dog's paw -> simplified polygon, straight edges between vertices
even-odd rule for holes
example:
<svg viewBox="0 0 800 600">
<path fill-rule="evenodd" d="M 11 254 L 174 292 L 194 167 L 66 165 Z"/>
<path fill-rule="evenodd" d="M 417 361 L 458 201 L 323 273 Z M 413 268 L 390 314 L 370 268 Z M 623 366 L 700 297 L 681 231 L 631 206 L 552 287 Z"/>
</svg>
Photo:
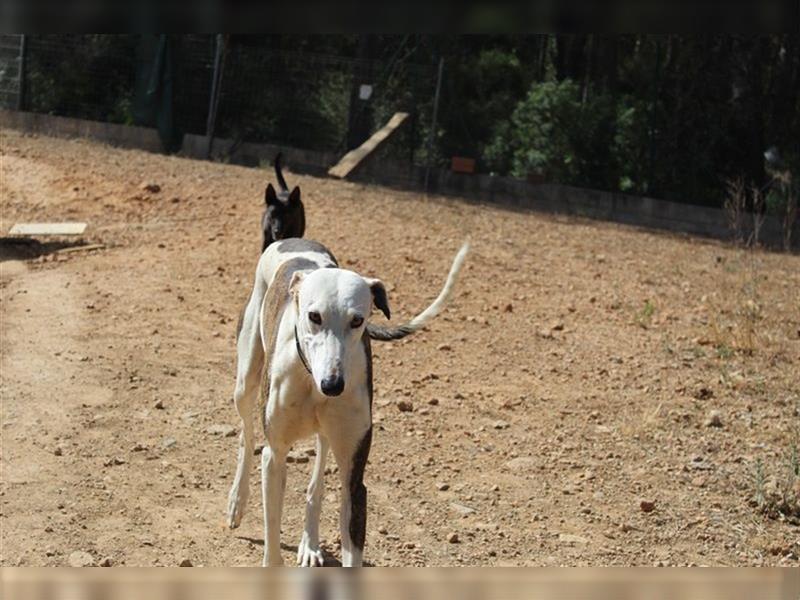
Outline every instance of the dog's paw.
<svg viewBox="0 0 800 600">
<path fill-rule="evenodd" d="M 303 567 L 321 567 L 324 563 L 324 558 L 321 550 L 318 544 L 314 545 L 310 543 L 306 534 L 304 533 L 301 541 L 298 546 L 297 561 L 297 565 Z"/>
<path fill-rule="evenodd" d="M 247 502 L 247 493 L 242 493 L 235 485 L 231 490 L 228 499 L 227 515 L 228 517 L 228 528 L 233 529 L 239 527 L 242 519 Z"/>
</svg>

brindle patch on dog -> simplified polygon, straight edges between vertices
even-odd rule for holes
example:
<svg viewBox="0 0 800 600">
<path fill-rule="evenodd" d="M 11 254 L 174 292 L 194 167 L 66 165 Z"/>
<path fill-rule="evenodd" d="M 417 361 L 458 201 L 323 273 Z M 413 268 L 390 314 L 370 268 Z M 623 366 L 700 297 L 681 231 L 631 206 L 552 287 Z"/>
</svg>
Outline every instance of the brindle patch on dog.
<svg viewBox="0 0 800 600">
<path fill-rule="evenodd" d="M 336 267 L 338 262 L 330 250 L 320 243 L 312 240 L 297 238 L 290 238 L 278 242 L 277 248 L 279 253 L 292 253 L 313 252 L 323 254 L 329 257 Z"/>
</svg>

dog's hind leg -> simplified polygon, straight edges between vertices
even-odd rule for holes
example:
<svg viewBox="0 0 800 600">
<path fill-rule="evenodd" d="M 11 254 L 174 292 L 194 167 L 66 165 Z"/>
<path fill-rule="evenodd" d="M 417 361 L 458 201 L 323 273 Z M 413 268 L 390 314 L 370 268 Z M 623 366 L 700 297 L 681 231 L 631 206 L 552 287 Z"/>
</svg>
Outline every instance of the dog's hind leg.
<svg viewBox="0 0 800 600">
<path fill-rule="evenodd" d="M 267 443 L 262 450 L 262 467 L 261 471 L 264 520 L 264 545 L 263 566 L 283 566 L 283 561 L 280 551 L 280 527 L 286 480 L 286 456 L 289 450 L 282 448 L 273 448 Z"/>
<path fill-rule="evenodd" d="M 265 285 L 258 280 L 244 313 L 237 341 L 237 376 L 234 397 L 235 406 L 241 418 L 241 432 L 239 440 L 237 467 L 233 484 L 229 493 L 227 513 L 229 527 L 233 529 L 239 526 L 244 513 L 249 495 L 249 478 L 252 466 L 254 447 L 254 417 L 264 364 L 264 352 L 258 323 L 260 306 L 265 292 Z"/>
<path fill-rule="evenodd" d="M 316 445 L 316 458 L 310 483 L 307 491 L 306 502 L 305 525 L 303 535 L 298 547 L 297 564 L 304 567 L 323 566 L 323 556 L 319 546 L 319 526 L 322 498 L 324 490 L 324 474 L 326 458 L 329 448 L 329 444 L 322 434 L 318 434 Z"/>
</svg>

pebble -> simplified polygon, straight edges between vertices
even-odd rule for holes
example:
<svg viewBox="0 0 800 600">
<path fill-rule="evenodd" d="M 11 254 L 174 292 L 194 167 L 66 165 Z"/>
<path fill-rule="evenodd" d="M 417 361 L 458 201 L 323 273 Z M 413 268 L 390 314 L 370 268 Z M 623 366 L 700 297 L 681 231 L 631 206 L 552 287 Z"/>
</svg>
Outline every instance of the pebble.
<svg viewBox="0 0 800 600">
<path fill-rule="evenodd" d="M 558 538 L 560 542 L 572 545 L 577 544 L 586 544 L 590 541 L 583 537 L 577 535 L 569 534 L 559 534 Z"/>
<path fill-rule="evenodd" d="M 640 508 L 642 512 L 649 513 L 655 511 L 655 501 L 643 500 L 640 503 Z"/>
<path fill-rule="evenodd" d="M 475 509 L 462 504 L 456 503 L 450 503 L 451 510 L 452 509 L 458 513 L 463 516 L 467 516 L 476 513 Z"/>
<path fill-rule="evenodd" d="M 702 476 L 696 476 L 698 477 L 694 477 L 691 481 L 691 484 L 695 487 L 703 488 L 706 484 L 706 478 Z"/>
<path fill-rule="evenodd" d="M 126 463 L 127 462 L 123 459 L 116 457 L 114 457 L 109 459 L 103 463 L 105 467 L 122 465 Z"/>
<path fill-rule="evenodd" d="M 167 438 L 163 440 L 162 445 L 164 449 L 169 449 L 173 447 L 177 444 L 177 440 L 173 438 Z"/>
<path fill-rule="evenodd" d="M 224 437 L 234 437 L 236 434 L 236 430 L 233 426 L 222 424 L 215 424 L 210 426 L 206 430 L 206 432 L 213 435 L 220 435 Z"/>
<path fill-rule="evenodd" d="M 159 409 L 164 409 L 164 404 L 162 399 L 158 399 L 154 404 L 154 408 Z"/>
<path fill-rule="evenodd" d="M 505 463 L 505 466 L 510 470 L 518 473 L 522 473 L 533 470 L 536 467 L 537 463 L 536 459 L 532 457 L 517 457 Z"/>
<path fill-rule="evenodd" d="M 94 566 L 94 559 L 90 553 L 83 551 L 76 551 L 69 554 L 68 562 L 71 567 L 89 567 Z"/>
<path fill-rule="evenodd" d="M 142 190 L 151 193 L 159 193 L 161 190 L 161 186 L 155 183 L 144 183 L 142 186 Z"/>
<path fill-rule="evenodd" d="M 182 567 L 193 567 L 192 561 L 188 558 L 185 558 L 180 561 L 179 566 Z"/>
<path fill-rule="evenodd" d="M 510 427 L 509 423 L 503 420 L 499 420 L 493 423 L 493 428 L 497 430 L 501 430 L 506 429 Z"/>
<path fill-rule="evenodd" d="M 450 486 L 448 483 L 442 482 L 437 484 L 437 489 L 440 491 L 445 491 L 449 490 Z"/>
<path fill-rule="evenodd" d="M 293 452 L 287 453 L 286 462 L 289 463 L 309 463 L 309 456 L 306 454 Z"/>
<path fill-rule="evenodd" d="M 457 533 L 454 532 L 449 534 L 447 539 L 449 543 L 460 543 L 460 541 L 459 537 Z"/>
<path fill-rule="evenodd" d="M 442 351 L 447 351 L 451 350 L 451 346 L 448 344 L 444 343 L 437 346 L 437 350 Z"/>
<path fill-rule="evenodd" d="M 109 567 L 113 566 L 113 560 L 109 557 L 105 557 L 99 564 L 100 567 Z"/>
<path fill-rule="evenodd" d="M 62 448 L 59 446 L 58 446 L 53 450 L 53 454 L 56 456 L 62 456 L 63 452 Z"/>
<path fill-rule="evenodd" d="M 401 412 L 409 412 L 413 411 L 413 404 L 409 401 L 406 400 L 402 400 L 397 403 L 398 410 Z"/>
<path fill-rule="evenodd" d="M 388 534 L 388 530 L 384 527 L 382 526 L 378 528 L 378 533 L 382 535 L 386 535 Z"/>
<path fill-rule="evenodd" d="M 428 404 L 432 406 L 436 406 L 439 405 L 439 400 L 436 398 L 431 398 L 428 402 Z"/>
<path fill-rule="evenodd" d="M 718 428 L 723 426 L 722 417 L 720 411 L 716 410 L 711 410 L 708 414 L 705 421 L 705 427 L 716 427 Z"/>
</svg>

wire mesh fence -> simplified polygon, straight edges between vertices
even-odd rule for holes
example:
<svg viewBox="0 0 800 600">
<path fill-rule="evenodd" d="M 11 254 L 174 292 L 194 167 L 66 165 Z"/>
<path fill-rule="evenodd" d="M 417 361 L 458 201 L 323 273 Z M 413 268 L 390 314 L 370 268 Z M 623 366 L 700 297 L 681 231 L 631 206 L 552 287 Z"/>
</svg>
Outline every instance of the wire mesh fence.
<svg viewBox="0 0 800 600">
<path fill-rule="evenodd" d="M 214 136 L 241 142 L 268 143 L 309 150 L 344 153 L 388 121 L 396 111 L 409 112 L 409 123 L 393 140 L 386 152 L 396 158 L 421 164 L 425 159 L 436 81 L 436 66 L 415 64 L 392 55 L 378 61 L 303 49 L 275 48 L 268 36 L 171 35 L 167 36 L 123 35 L 26 35 L 24 72 L 20 78 L 20 36 L 0 35 L 0 102 L 4 108 L 17 108 L 21 81 L 25 89 L 23 109 L 33 112 L 130 125 L 157 126 L 162 134 L 169 129 L 174 137 L 184 133 L 206 135 L 212 122 Z M 217 75 L 218 99 L 212 102 L 212 85 Z"/>
<path fill-rule="evenodd" d="M 19 99 L 21 91 L 21 82 L 23 39 L 22 35 L 1 34 L 0 39 L 0 107 L 8 109 L 15 109 L 19 107 Z"/>
</svg>

